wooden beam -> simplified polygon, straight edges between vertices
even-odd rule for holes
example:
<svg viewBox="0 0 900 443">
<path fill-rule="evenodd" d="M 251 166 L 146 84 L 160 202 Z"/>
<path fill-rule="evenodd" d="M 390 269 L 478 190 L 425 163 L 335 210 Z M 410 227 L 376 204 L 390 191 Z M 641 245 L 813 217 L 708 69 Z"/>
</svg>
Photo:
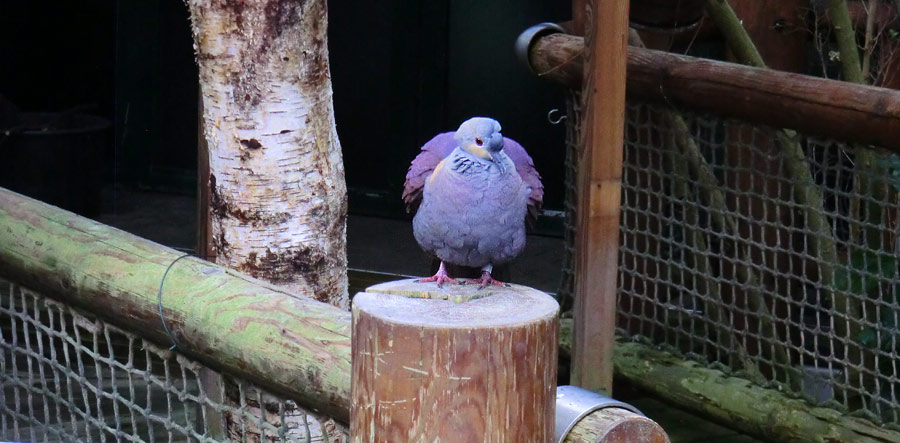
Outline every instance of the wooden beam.
<svg viewBox="0 0 900 443">
<path fill-rule="evenodd" d="M 900 91 L 751 67 L 639 48 L 630 48 L 627 63 L 627 82 L 628 98 L 665 104 L 686 110 L 707 112 L 775 127 L 795 129 L 804 133 L 875 145 L 900 153 Z M 529 59 L 539 76 L 575 88 L 582 87 L 580 71 L 586 66 L 583 57 L 585 46 L 582 37 L 560 34 L 552 34 L 540 38 L 532 44 Z"/>
<path fill-rule="evenodd" d="M 575 345 L 572 366 L 572 384 L 591 390 L 612 394 L 612 349 L 614 341 L 618 264 L 619 217 L 623 152 L 626 57 L 628 34 L 628 1 L 590 0 L 586 20 L 584 87 L 581 95 L 586 108 L 581 123 L 581 137 L 576 179 L 578 206 L 576 225 L 575 288 Z"/>
<path fill-rule="evenodd" d="M 0 188 L 0 272 L 6 278 L 96 314 L 127 330 L 136 332 L 164 346 L 176 342 L 178 350 L 211 366 L 239 376 L 344 422 L 349 419 L 350 375 L 350 314 L 340 309 L 286 292 L 223 267 L 194 258 L 185 258 L 172 265 L 165 280 L 161 300 L 163 317 L 173 337 L 166 335 L 157 303 L 160 284 L 166 270 L 182 253 L 4 189 Z"/>
</svg>

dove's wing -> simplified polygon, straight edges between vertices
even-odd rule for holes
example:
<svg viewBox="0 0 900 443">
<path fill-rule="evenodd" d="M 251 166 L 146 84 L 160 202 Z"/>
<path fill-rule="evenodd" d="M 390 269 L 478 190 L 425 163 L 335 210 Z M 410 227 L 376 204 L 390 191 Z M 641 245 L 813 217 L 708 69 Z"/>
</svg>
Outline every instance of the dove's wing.
<svg viewBox="0 0 900 443">
<path fill-rule="evenodd" d="M 531 190 L 528 201 L 528 210 L 526 214 L 526 219 L 530 222 L 534 222 L 540 213 L 543 201 L 543 187 L 540 175 L 536 170 L 532 159 L 521 145 L 514 140 L 509 138 L 504 138 L 503 150 L 515 165 L 517 173 Z"/>
<path fill-rule="evenodd" d="M 415 213 L 421 203 L 425 180 L 430 177 L 435 167 L 455 149 L 456 145 L 454 138 L 454 132 L 446 132 L 437 135 L 423 145 L 421 151 L 411 163 L 407 174 L 403 189 L 402 198 L 406 205 L 407 212 Z"/>
</svg>

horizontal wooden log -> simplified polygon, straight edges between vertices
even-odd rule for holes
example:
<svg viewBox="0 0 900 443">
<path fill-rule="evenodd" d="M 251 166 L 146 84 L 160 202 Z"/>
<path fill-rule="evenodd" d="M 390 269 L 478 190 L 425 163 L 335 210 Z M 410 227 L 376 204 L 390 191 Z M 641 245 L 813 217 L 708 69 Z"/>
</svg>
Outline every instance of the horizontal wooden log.
<svg viewBox="0 0 900 443">
<path fill-rule="evenodd" d="M 627 66 L 627 97 L 631 100 L 650 101 L 692 111 L 707 112 L 780 128 L 788 128 L 812 135 L 826 136 L 858 143 L 872 144 L 900 153 L 900 91 L 765 69 L 752 68 L 735 64 L 634 47 L 629 47 Z M 541 77 L 576 89 L 581 87 L 584 47 L 583 38 L 564 34 L 549 34 L 536 40 L 530 45 L 529 58 L 533 70 Z"/>
<path fill-rule="evenodd" d="M 166 277 L 162 295 L 162 313 L 180 351 L 218 369 L 225 370 L 294 400 L 303 406 L 346 422 L 349 418 L 350 380 L 350 313 L 328 305 L 287 293 L 267 284 L 214 264 L 194 258 L 183 258 L 173 265 Z M 0 275 L 98 315 L 127 330 L 134 331 L 163 345 L 172 343 L 164 330 L 157 304 L 157 293 L 165 270 L 183 253 L 0 188 Z"/>
<path fill-rule="evenodd" d="M 900 442 L 900 432 L 885 429 L 866 420 L 849 416 L 831 408 L 812 406 L 802 399 L 791 398 L 776 390 L 763 388 L 745 379 L 731 376 L 640 343 L 618 342 L 615 348 L 614 361 L 616 376 L 622 377 L 653 396 L 742 432 L 772 441 L 833 442 Z M 560 325 L 560 355 L 564 358 L 570 353 L 572 319 L 562 319 Z"/>
</svg>

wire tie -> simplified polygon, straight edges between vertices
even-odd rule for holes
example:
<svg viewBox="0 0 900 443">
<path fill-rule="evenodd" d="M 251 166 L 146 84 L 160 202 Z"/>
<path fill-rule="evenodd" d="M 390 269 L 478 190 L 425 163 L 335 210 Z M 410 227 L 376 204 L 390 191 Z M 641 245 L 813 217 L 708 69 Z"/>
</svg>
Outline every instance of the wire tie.
<svg viewBox="0 0 900 443">
<path fill-rule="evenodd" d="M 173 335 L 168 327 L 163 313 L 162 300 L 162 291 L 164 282 L 169 271 L 174 265 L 178 261 L 186 257 L 190 257 L 192 255 L 188 253 L 180 256 L 171 262 L 166 269 L 160 283 L 158 294 L 158 309 L 163 328 L 173 345 L 169 349 L 170 351 L 175 349 L 177 345 Z"/>
</svg>

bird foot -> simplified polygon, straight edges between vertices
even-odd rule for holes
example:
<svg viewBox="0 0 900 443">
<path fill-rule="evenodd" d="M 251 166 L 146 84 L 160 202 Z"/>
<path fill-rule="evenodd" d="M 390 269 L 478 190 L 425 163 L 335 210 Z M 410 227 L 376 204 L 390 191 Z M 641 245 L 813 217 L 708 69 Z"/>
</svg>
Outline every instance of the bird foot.
<svg viewBox="0 0 900 443">
<path fill-rule="evenodd" d="M 415 281 L 419 283 L 432 282 L 436 282 L 438 287 L 442 287 L 443 283 L 460 284 L 457 280 L 451 278 L 442 267 L 434 276 L 420 279 Z"/>
<path fill-rule="evenodd" d="M 489 285 L 505 287 L 510 287 L 509 283 L 506 283 L 493 279 L 490 273 L 486 271 L 482 271 L 481 277 L 476 279 L 469 279 L 464 281 L 463 284 L 479 284 L 481 290 Z"/>
</svg>

